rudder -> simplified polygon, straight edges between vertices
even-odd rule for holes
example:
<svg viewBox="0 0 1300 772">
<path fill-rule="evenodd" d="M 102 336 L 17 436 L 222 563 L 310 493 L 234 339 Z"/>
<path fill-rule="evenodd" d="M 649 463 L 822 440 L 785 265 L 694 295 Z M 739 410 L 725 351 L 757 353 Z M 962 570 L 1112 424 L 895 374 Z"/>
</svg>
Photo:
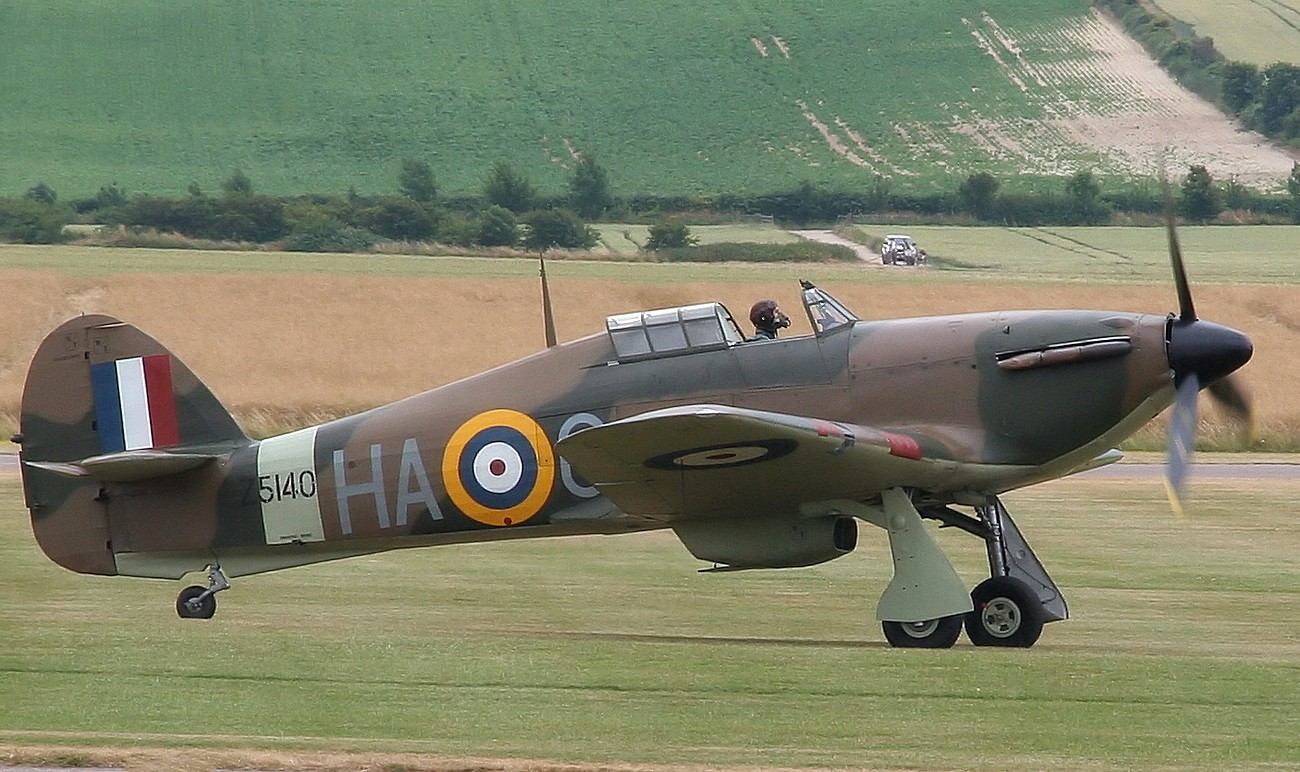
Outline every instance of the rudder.
<svg viewBox="0 0 1300 772">
<path fill-rule="evenodd" d="M 110 523 L 102 489 L 104 479 L 133 479 L 170 474 L 188 467 L 177 459 L 197 459 L 196 464 L 250 442 L 224 407 L 201 381 L 160 343 L 133 326 L 104 315 L 86 315 L 69 320 L 50 333 L 39 346 L 28 373 L 21 406 L 19 434 L 26 499 L 38 543 L 52 561 L 81 573 L 115 574 Z"/>
</svg>

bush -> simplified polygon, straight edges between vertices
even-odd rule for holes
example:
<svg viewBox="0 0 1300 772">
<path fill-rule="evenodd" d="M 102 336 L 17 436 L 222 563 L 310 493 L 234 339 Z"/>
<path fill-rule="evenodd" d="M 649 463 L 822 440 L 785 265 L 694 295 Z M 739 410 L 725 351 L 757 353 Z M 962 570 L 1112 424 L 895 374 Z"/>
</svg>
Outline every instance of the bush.
<svg viewBox="0 0 1300 772">
<path fill-rule="evenodd" d="M 437 199 L 437 185 L 430 165 L 426 162 L 414 159 L 404 159 L 402 164 L 398 179 L 400 193 L 415 202 L 431 206 Z"/>
<path fill-rule="evenodd" d="M 654 251 L 666 249 L 681 249 L 695 246 L 699 243 L 699 239 L 692 236 L 688 227 L 685 223 L 678 221 L 673 221 L 654 224 L 650 227 L 648 240 L 643 249 Z"/>
<path fill-rule="evenodd" d="M 145 195 L 135 197 L 114 215 L 113 222 L 120 224 L 170 231 L 197 238 L 253 242 L 266 242 L 278 239 L 290 232 L 284 216 L 284 202 L 266 195 L 236 193 L 217 198 L 195 195 L 177 200 Z"/>
<path fill-rule="evenodd" d="M 970 175 L 959 187 L 958 194 L 966 211 L 981 220 L 989 220 L 993 218 L 997 192 L 1000 185 L 999 181 L 987 172 L 978 172 Z"/>
<path fill-rule="evenodd" d="M 528 230 L 524 238 L 524 246 L 531 251 L 544 251 L 552 248 L 581 249 L 589 249 L 599 243 L 599 235 L 592 229 L 583 223 L 574 212 L 564 209 L 550 209 L 531 211 L 523 218 Z"/>
<path fill-rule="evenodd" d="M 477 231 L 476 223 L 463 213 L 453 213 L 444 215 L 440 218 L 433 238 L 439 243 L 463 247 L 467 247 L 476 243 Z"/>
<path fill-rule="evenodd" d="M 505 161 L 497 161 L 484 184 L 484 197 L 489 204 L 502 208 L 516 214 L 522 214 L 533 209 L 536 198 L 536 192 L 530 182 L 522 175 L 518 173 Z"/>
<path fill-rule="evenodd" d="M 1205 166 L 1201 165 L 1192 165 L 1182 184 L 1182 197 L 1180 203 L 1180 212 L 1191 221 L 1203 223 L 1213 219 L 1222 211 L 1223 206 L 1221 196 Z"/>
<path fill-rule="evenodd" d="M 266 242 L 279 239 L 288 233 L 288 226 L 284 219 L 284 202 L 270 196 L 255 194 L 227 196 L 213 202 L 212 209 L 215 215 L 207 227 L 188 234 L 206 238 L 258 242 Z M 189 199 L 194 209 L 203 210 L 203 199 Z"/>
<path fill-rule="evenodd" d="M 1068 215 L 1073 224 L 1094 225 L 1104 222 L 1109 216 L 1109 209 L 1101 198 L 1100 186 L 1091 171 L 1083 170 L 1074 174 L 1066 184 Z"/>
<path fill-rule="evenodd" d="M 385 196 L 377 199 L 369 205 L 359 208 L 352 224 L 369 230 L 386 238 L 397 240 L 418 241 L 430 239 L 438 230 L 438 219 L 432 210 L 419 202 L 405 197 Z"/>
<path fill-rule="evenodd" d="M 335 222 L 328 224 L 314 225 L 304 229 L 291 232 L 283 241 L 283 248 L 288 251 L 305 252 L 366 252 L 371 250 L 380 239 L 377 235 L 367 230 Z"/>
<path fill-rule="evenodd" d="M 607 210 L 614 206 L 614 200 L 609 187 L 607 171 L 588 154 L 583 154 L 577 161 L 569 182 L 569 202 L 573 209 L 581 216 L 591 220 L 601 217 Z"/>
<path fill-rule="evenodd" d="M 508 246 L 512 247 L 519 243 L 520 235 L 519 227 L 511 211 L 501 206 L 490 206 L 481 213 L 478 223 L 477 236 L 477 243 L 484 246 Z"/>
<path fill-rule="evenodd" d="M 63 228 L 71 219 L 69 210 L 34 200 L 30 198 L 22 199 L 0 199 L 0 240 L 23 243 L 43 244 L 56 243 L 64 240 Z"/>
<path fill-rule="evenodd" d="M 57 201 L 57 193 L 43 182 L 27 190 L 25 197 L 30 200 L 38 203 L 53 206 Z"/>
<path fill-rule="evenodd" d="M 108 186 L 101 186 L 94 197 L 75 201 L 72 204 L 74 211 L 80 214 L 97 214 L 102 221 L 106 217 L 110 217 L 119 209 L 128 203 L 128 199 L 121 189 L 115 183 Z"/>
</svg>

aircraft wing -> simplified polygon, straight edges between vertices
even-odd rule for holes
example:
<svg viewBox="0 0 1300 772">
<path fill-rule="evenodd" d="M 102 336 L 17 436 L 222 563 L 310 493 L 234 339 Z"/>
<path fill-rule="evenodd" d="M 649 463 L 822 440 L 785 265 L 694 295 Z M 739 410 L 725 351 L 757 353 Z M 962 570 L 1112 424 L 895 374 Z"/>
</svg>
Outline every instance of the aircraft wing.
<svg viewBox="0 0 1300 772">
<path fill-rule="evenodd" d="M 652 411 L 578 432 L 557 443 L 557 449 L 576 471 L 627 513 L 665 518 L 754 516 L 797 511 L 801 504 L 836 499 L 862 500 L 899 486 L 949 490 L 984 484 L 1008 472 L 1023 473 L 1023 467 L 996 467 L 925 458 L 917 439 L 906 434 L 794 415 L 716 405 L 690 405 Z"/>
</svg>

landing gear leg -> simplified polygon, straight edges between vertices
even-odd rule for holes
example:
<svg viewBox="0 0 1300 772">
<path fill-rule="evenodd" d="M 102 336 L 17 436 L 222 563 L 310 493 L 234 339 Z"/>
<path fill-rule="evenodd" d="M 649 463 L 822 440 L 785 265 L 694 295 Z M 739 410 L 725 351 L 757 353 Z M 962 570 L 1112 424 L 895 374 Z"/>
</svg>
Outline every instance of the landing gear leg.
<svg viewBox="0 0 1300 772">
<path fill-rule="evenodd" d="M 214 616 L 216 609 L 216 593 L 230 588 L 230 584 L 219 565 L 213 564 L 207 567 L 208 584 L 206 588 L 196 585 L 188 586 L 179 593 L 176 603 L 176 611 L 181 618 L 209 619 Z"/>
<path fill-rule="evenodd" d="M 978 585 L 971 593 L 974 609 L 966 618 L 965 625 L 968 636 L 976 646 L 1030 647 L 1037 641 L 1046 622 L 1068 619 L 1068 608 L 1061 593 L 1033 552 L 1000 500 L 991 495 L 984 505 L 975 509 L 984 528 L 991 578 Z"/>
<path fill-rule="evenodd" d="M 978 520 L 946 507 L 926 508 L 924 515 L 978 536 L 985 540 L 991 577 L 970 592 L 974 608 L 965 618 L 965 626 L 969 639 L 978 646 L 1030 647 L 1039 639 L 1044 623 L 1068 619 L 1068 608 L 1061 593 L 1037 558 L 1000 500 L 995 496 L 989 496 L 983 505 L 975 507 Z"/>
<path fill-rule="evenodd" d="M 938 544 L 925 526 L 908 493 L 899 487 L 882 491 L 880 507 L 849 501 L 832 502 L 836 511 L 858 517 L 885 529 L 888 533 L 894 562 L 894 576 L 882 595 L 876 611 L 886 638 L 892 646 L 907 648 L 948 648 L 954 645 L 961 632 L 963 618 L 972 608 L 965 586 Z"/>
</svg>

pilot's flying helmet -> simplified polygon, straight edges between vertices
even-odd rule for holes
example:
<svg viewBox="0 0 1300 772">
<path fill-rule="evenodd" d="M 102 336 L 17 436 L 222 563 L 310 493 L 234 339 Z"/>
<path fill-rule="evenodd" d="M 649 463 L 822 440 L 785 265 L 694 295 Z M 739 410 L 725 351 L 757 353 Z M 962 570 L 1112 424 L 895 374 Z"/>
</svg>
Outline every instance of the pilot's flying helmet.
<svg viewBox="0 0 1300 772">
<path fill-rule="evenodd" d="M 776 301 L 769 299 L 763 299 L 753 305 L 750 312 L 750 320 L 756 329 L 774 332 L 778 329 L 788 327 L 790 323 L 789 318 L 781 312 Z"/>
</svg>

